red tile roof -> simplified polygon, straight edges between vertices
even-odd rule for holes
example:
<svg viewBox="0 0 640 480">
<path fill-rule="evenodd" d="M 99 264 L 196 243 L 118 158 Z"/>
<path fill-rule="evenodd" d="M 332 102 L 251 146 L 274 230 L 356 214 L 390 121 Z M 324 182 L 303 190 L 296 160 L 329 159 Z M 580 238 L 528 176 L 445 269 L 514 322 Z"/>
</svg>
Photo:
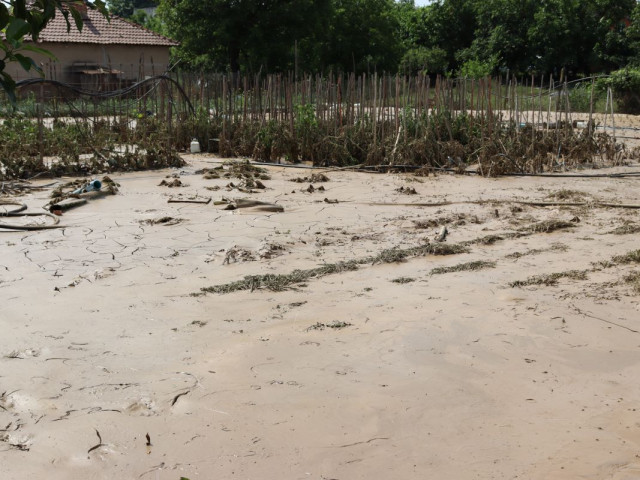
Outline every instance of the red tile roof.
<svg viewBox="0 0 640 480">
<path fill-rule="evenodd" d="M 109 22 L 101 13 L 94 10 L 88 10 L 82 31 L 78 31 L 73 20 L 70 15 L 71 29 L 67 33 L 67 25 L 63 16 L 58 13 L 55 17 L 40 34 L 39 42 L 106 44 L 142 45 L 167 46 L 176 46 L 178 43 L 164 36 L 151 31 L 143 27 L 111 14 Z"/>
</svg>

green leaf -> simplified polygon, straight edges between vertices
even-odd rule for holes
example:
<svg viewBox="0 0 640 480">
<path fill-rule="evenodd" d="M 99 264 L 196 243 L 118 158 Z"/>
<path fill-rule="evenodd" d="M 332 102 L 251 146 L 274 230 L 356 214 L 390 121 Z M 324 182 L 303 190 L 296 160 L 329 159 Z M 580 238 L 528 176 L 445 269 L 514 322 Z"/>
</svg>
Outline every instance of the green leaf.
<svg viewBox="0 0 640 480">
<path fill-rule="evenodd" d="M 26 4 L 25 0 L 16 0 L 13 2 L 13 13 L 15 17 L 20 18 L 25 18 L 27 14 L 27 11 Z"/>
<path fill-rule="evenodd" d="M 77 26 L 78 31 L 82 31 L 83 26 L 83 22 L 81 14 L 73 7 L 72 6 L 69 10 L 75 22 L 76 28 Z M 70 27 L 69 25 L 68 31 L 70 31 Z"/>
<path fill-rule="evenodd" d="M 14 53 L 13 58 L 20 63 L 24 70 L 29 71 L 32 67 L 36 66 L 34 60 L 21 54 L 15 54 Z"/>
<path fill-rule="evenodd" d="M 4 4 L 0 3 L 0 30 L 1 30 L 6 27 L 6 26 L 9 22 L 11 17 L 7 8 Z"/>
<path fill-rule="evenodd" d="M 29 33 L 31 28 L 28 23 L 24 20 L 20 18 L 13 18 L 6 29 L 5 35 L 7 40 L 15 45 L 19 43 L 25 35 Z"/>
<path fill-rule="evenodd" d="M 15 89 L 15 82 L 9 75 L 2 71 L 0 71 L 0 86 L 6 93 L 9 100 L 10 100 L 11 104 L 15 106 L 16 102 Z"/>
</svg>

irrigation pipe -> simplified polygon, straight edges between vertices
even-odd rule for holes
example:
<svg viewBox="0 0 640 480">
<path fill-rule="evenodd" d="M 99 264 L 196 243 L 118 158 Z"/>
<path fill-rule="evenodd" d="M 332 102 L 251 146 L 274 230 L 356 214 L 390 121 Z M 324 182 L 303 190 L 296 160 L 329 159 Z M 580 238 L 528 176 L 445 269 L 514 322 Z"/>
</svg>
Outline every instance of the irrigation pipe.
<svg viewBox="0 0 640 480">
<path fill-rule="evenodd" d="M 528 206 L 547 207 L 575 207 L 586 206 L 596 208 L 611 208 L 634 209 L 640 209 L 640 204 L 622 204 L 595 202 L 591 203 L 585 202 L 545 202 L 509 200 L 490 199 L 488 200 L 450 201 L 423 203 L 399 203 L 369 202 L 356 202 L 361 205 L 380 206 L 396 206 L 419 207 L 437 207 L 460 204 L 480 204 L 509 203 Z"/>
<path fill-rule="evenodd" d="M 422 165 L 373 165 L 371 166 L 359 165 L 343 167 L 329 167 L 313 166 L 301 164 L 279 164 L 268 162 L 251 162 L 252 165 L 313 170 L 334 171 L 356 171 L 372 173 L 381 173 L 381 170 L 389 170 L 393 169 L 406 170 L 418 170 L 426 167 L 439 172 L 480 175 L 479 172 L 471 170 L 460 171 L 455 169 L 446 168 L 430 167 Z M 629 178 L 636 177 L 640 178 L 640 171 L 633 171 L 631 172 L 604 174 L 577 174 L 566 173 L 562 174 L 546 173 L 513 173 L 496 175 L 498 177 L 533 177 L 556 178 Z"/>
<path fill-rule="evenodd" d="M 27 205 L 23 203 L 11 201 L 0 201 L 0 206 L 7 205 L 13 205 L 18 207 L 5 212 L 0 212 L 0 217 L 6 216 L 7 217 L 37 217 L 45 216 L 53 219 L 53 225 L 14 225 L 0 222 L 0 229 L 24 231 L 34 231 L 51 229 L 64 228 L 59 225 L 59 221 L 58 217 L 46 211 L 40 212 L 26 212 L 27 208 Z"/>
<path fill-rule="evenodd" d="M 16 83 L 16 89 L 39 84 L 46 84 L 69 90 L 79 95 L 101 98 L 108 98 L 119 97 L 135 91 L 140 87 L 146 84 L 161 81 L 166 81 L 174 84 L 188 105 L 192 114 L 195 115 L 195 110 L 187 94 L 177 81 L 167 75 L 163 74 L 145 79 L 125 88 L 106 92 L 100 92 L 88 90 L 76 87 L 70 84 L 48 79 L 38 78 L 33 78 L 20 81 Z"/>
</svg>

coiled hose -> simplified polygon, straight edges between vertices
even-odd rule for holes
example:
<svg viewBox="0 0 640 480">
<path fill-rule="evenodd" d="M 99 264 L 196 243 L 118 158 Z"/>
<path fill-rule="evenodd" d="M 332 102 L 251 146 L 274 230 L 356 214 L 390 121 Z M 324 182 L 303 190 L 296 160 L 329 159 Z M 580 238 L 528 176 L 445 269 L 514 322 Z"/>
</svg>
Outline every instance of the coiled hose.
<svg viewBox="0 0 640 480">
<path fill-rule="evenodd" d="M 49 225 L 14 225 L 0 222 L 0 229 L 27 231 L 34 231 L 52 229 L 63 228 L 59 225 L 59 218 L 51 213 L 45 211 L 41 212 L 26 212 L 27 208 L 27 205 L 23 203 L 9 200 L 0 200 L 0 206 L 12 205 L 18 208 L 4 212 L 0 212 L 0 217 L 34 217 L 43 216 L 53 218 L 53 224 Z"/>
</svg>

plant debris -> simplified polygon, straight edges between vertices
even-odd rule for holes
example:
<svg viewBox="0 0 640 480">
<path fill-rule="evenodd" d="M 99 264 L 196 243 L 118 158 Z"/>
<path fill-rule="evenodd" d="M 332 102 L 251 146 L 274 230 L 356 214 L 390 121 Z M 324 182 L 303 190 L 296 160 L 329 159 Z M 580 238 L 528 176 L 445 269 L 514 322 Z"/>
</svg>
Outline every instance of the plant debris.
<svg viewBox="0 0 640 480">
<path fill-rule="evenodd" d="M 254 275 L 245 276 L 243 280 L 238 281 L 216 286 L 202 288 L 201 291 L 205 293 L 229 293 L 241 290 L 248 290 L 253 291 L 259 288 L 265 288 L 272 291 L 282 291 L 293 285 L 300 284 L 312 278 L 319 278 L 328 275 L 345 271 L 352 271 L 358 269 L 358 264 L 354 261 L 349 261 L 323 265 L 323 266 L 307 270 L 301 270 L 297 269 L 289 274 L 276 274 Z"/>
<path fill-rule="evenodd" d="M 265 243 L 258 248 L 257 254 L 260 259 L 269 259 L 280 256 L 286 252 L 286 248 L 282 245 L 277 243 Z"/>
<path fill-rule="evenodd" d="M 491 234 L 473 240 L 468 242 L 462 242 L 465 244 L 470 245 L 474 244 L 487 245 L 492 245 L 499 241 L 505 240 L 505 237 L 501 235 L 495 234 Z"/>
<path fill-rule="evenodd" d="M 549 286 L 553 286 L 557 285 L 559 279 L 566 278 L 577 280 L 586 280 L 588 277 L 588 271 L 580 270 L 569 270 L 569 271 L 538 275 L 532 276 L 523 281 L 518 281 L 510 282 L 509 286 L 513 288 L 519 288 L 527 286 L 540 285 Z"/>
<path fill-rule="evenodd" d="M 352 326 L 352 324 L 347 322 L 341 321 L 334 321 L 333 323 L 326 324 L 319 322 L 311 326 L 306 329 L 307 331 L 314 330 L 323 330 L 327 328 L 334 329 L 340 329 Z"/>
<path fill-rule="evenodd" d="M 477 216 L 469 217 L 465 214 L 453 214 L 453 215 L 424 220 L 414 220 L 413 222 L 416 229 L 426 229 L 435 228 L 447 225 L 458 226 L 465 225 L 468 221 L 471 223 L 477 224 L 481 223 Z"/>
<path fill-rule="evenodd" d="M 614 256 L 612 259 L 613 262 L 617 264 L 625 264 L 640 263 L 640 250 L 635 250 L 627 253 L 623 255 Z"/>
<path fill-rule="evenodd" d="M 181 187 L 185 187 L 186 185 L 182 183 L 180 179 L 176 178 L 175 177 L 172 181 L 168 181 L 165 179 L 162 180 L 158 186 L 165 186 L 171 188 Z"/>
<path fill-rule="evenodd" d="M 264 288 L 273 291 L 282 291 L 294 285 L 299 285 L 311 279 L 318 278 L 337 273 L 357 270 L 360 265 L 402 262 L 408 258 L 430 255 L 449 255 L 469 252 L 467 247 L 455 244 L 433 243 L 405 249 L 395 248 L 383 250 L 380 254 L 359 259 L 329 264 L 306 270 L 297 269 L 289 274 L 271 274 L 246 276 L 241 280 L 225 284 L 201 288 L 201 293 L 219 293 L 224 294 L 242 290 L 248 290 L 253 291 L 260 288 Z"/>
<path fill-rule="evenodd" d="M 545 220 L 530 225 L 522 228 L 518 231 L 532 233 L 549 233 L 553 232 L 557 230 L 566 229 L 575 227 L 574 223 L 568 221 L 558 220 Z"/>
<path fill-rule="evenodd" d="M 640 271 L 634 271 L 624 277 L 623 279 L 625 283 L 629 284 L 636 293 L 640 294 Z"/>
<path fill-rule="evenodd" d="M 396 189 L 395 190 L 395 191 L 402 194 L 411 195 L 417 195 L 418 193 L 415 189 L 414 187 L 406 187 L 402 186 Z"/>
<path fill-rule="evenodd" d="M 181 223 L 185 220 L 181 218 L 176 218 L 169 216 L 166 216 L 155 219 L 140 220 L 140 223 L 148 225 L 162 225 L 167 226 L 176 225 Z"/>
<path fill-rule="evenodd" d="M 623 235 L 640 233 L 640 225 L 632 222 L 625 222 L 624 224 L 606 233 L 608 234 Z"/>
<path fill-rule="evenodd" d="M 568 189 L 561 189 L 554 192 L 549 193 L 546 198 L 549 199 L 559 201 L 573 200 L 576 201 L 584 201 L 585 198 L 590 196 L 589 194 L 580 191 Z"/>
<path fill-rule="evenodd" d="M 246 249 L 241 248 L 234 245 L 226 251 L 225 256 L 223 261 L 223 265 L 230 264 L 231 262 L 236 263 L 239 261 L 242 262 L 255 261 L 256 259 L 255 255 L 250 251 Z"/>
<path fill-rule="evenodd" d="M 266 169 L 252 164 L 247 160 L 243 161 L 228 161 L 224 162 L 223 166 L 226 167 L 226 172 L 222 175 L 226 178 L 235 178 L 247 180 L 252 180 L 256 179 L 263 180 L 270 180 L 271 178 L 268 174 Z"/>
<path fill-rule="evenodd" d="M 496 262 L 492 261 L 473 261 L 471 262 L 463 263 L 448 267 L 438 267 L 431 270 L 430 274 L 433 275 L 443 274 L 447 273 L 465 271 L 475 271 L 490 268 L 496 268 Z"/>
<path fill-rule="evenodd" d="M 298 177 L 290 179 L 290 181 L 298 183 L 321 183 L 330 181 L 329 177 L 321 173 L 313 173 L 312 175 L 303 177 Z"/>
<path fill-rule="evenodd" d="M 400 277 L 398 278 L 392 279 L 391 282 L 401 284 L 405 284 L 410 283 L 415 281 L 415 278 L 407 277 Z"/>
<path fill-rule="evenodd" d="M 550 252 L 555 251 L 564 252 L 568 250 L 568 248 L 566 245 L 559 243 L 553 243 L 550 248 L 542 249 L 531 249 L 524 252 L 516 252 L 506 255 L 505 258 L 512 259 L 518 259 L 524 257 L 524 256 L 535 255 L 546 252 Z"/>
</svg>

